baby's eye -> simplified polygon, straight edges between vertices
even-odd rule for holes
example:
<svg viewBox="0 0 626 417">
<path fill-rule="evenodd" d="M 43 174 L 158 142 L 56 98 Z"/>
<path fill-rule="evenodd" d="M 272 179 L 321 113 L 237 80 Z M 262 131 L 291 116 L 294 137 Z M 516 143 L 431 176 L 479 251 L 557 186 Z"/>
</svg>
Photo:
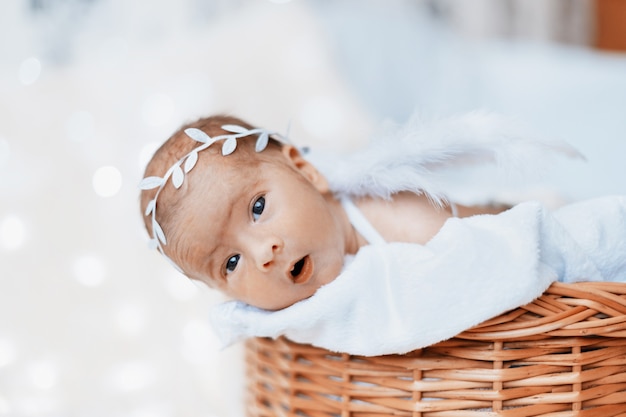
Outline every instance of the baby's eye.
<svg viewBox="0 0 626 417">
<path fill-rule="evenodd" d="M 253 218 L 256 222 L 260 216 L 263 212 L 265 205 L 265 197 L 261 195 L 254 203 L 252 207 L 252 212 Z"/>
<path fill-rule="evenodd" d="M 234 255 L 229 258 L 228 259 L 225 265 L 225 269 L 227 275 L 228 274 L 233 273 L 236 268 L 238 264 L 240 257 L 239 253 L 238 255 Z"/>
</svg>

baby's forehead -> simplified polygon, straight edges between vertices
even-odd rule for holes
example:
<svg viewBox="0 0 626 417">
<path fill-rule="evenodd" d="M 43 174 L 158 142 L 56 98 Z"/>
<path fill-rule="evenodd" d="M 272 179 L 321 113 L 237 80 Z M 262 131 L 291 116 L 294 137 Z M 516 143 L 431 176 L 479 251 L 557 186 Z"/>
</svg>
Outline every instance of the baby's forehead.
<svg viewBox="0 0 626 417">
<path fill-rule="evenodd" d="M 190 175 L 189 179 L 187 196 L 181 196 L 181 198 L 190 198 L 200 202 L 205 210 L 234 205 L 235 201 L 257 184 L 263 176 L 264 164 L 252 163 L 253 161 L 233 155 L 224 156 L 211 154 L 199 161 L 198 166 Z M 210 202 L 212 206 L 203 206 Z"/>
</svg>

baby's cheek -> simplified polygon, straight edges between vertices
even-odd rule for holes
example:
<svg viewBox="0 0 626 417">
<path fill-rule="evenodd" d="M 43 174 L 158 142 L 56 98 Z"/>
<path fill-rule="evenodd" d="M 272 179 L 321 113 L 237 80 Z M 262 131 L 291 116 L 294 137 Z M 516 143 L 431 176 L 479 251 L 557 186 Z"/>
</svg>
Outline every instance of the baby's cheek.
<svg viewBox="0 0 626 417">
<path fill-rule="evenodd" d="M 341 272 L 343 268 L 343 260 L 344 262 L 343 256 L 332 260 L 334 261 L 329 264 L 331 265 L 323 271 L 318 278 L 319 283 L 318 287 L 329 283 L 333 281 L 338 277 Z"/>
</svg>

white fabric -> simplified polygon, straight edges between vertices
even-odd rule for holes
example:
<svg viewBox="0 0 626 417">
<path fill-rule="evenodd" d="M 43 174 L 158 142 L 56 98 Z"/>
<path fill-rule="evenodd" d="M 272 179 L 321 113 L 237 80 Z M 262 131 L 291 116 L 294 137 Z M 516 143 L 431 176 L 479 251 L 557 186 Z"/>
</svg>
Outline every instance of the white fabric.
<svg viewBox="0 0 626 417">
<path fill-rule="evenodd" d="M 369 244 L 381 244 L 385 243 L 385 239 L 380 234 L 371 224 L 349 198 L 345 197 L 341 199 L 341 203 L 352 225 L 360 235 L 364 237 Z"/>
<path fill-rule="evenodd" d="M 452 217 L 458 217 L 458 208 L 456 204 L 452 203 L 450 203 L 450 208 Z"/>
<path fill-rule="evenodd" d="M 337 279 L 321 288 L 311 297 L 282 310 L 272 312 L 258 309 L 237 301 L 228 302 L 217 307 L 212 314 L 213 325 L 225 346 L 251 336 L 276 337 L 283 335 L 296 342 L 307 343 L 334 351 L 365 355 L 403 353 L 447 339 L 485 320 L 529 302 L 541 294 L 555 280 L 567 281 L 626 280 L 626 197 L 609 197 L 570 205 L 551 214 L 538 202 L 523 203 L 499 215 L 483 215 L 460 219 L 451 217 L 429 244 L 389 243 L 364 246 L 354 257 Z"/>
</svg>

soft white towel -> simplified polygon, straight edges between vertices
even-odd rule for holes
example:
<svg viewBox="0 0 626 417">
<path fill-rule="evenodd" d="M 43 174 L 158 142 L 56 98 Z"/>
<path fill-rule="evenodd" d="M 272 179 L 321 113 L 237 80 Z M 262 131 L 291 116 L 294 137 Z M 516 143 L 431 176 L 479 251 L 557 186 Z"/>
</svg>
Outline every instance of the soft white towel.
<svg viewBox="0 0 626 417">
<path fill-rule="evenodd" d="M 604 280 L 626 280 L 626 197 L 611 197 L 573 205 L 551 214 L 538 202 L 523 203 L 500 215 L 484 215 L 461 219 L 450 219 L 428 244 L 388 243 L 363 247 L 335 280 L 319 289 L 312 297 L 275 312 L 265 311 L 234 300 L 216 307 L 212 315 L 213 325 L 225 346 L 251 336 L 276 337 L 283 335 L 296 342 L 307 343 L 334 351 L 371 356 L 411 351 L 449 338 L 485 320 L 529 302 L 540 295 L 553 281 Z"/>
</svg>

